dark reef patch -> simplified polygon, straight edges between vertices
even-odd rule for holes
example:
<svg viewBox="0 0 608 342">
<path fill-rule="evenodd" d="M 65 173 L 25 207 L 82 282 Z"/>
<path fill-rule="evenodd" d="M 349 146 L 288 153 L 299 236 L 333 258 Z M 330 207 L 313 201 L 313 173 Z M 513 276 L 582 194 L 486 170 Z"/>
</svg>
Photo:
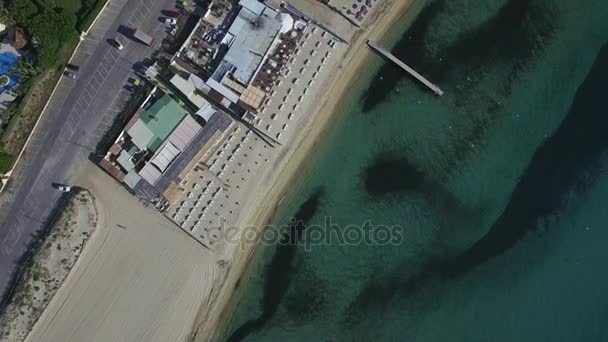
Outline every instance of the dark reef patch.
<svg viewBox="0 0 608 342">
<path fill-rule="evenodd" d="M 583 193 L 592 185 L 594 181 L 604 170 L 600 161 L 608 152 L 608 110 L 605 106 L 605 83 L 608 79 L 608 44 L 602 47 L 593 66 L 582 85 L 578 89 L 573 103 L 568 114 L 556 132 L 540 146 L 517 184 L 505 209 L 486 235 L 464 252 L 451 259 L 430 257 L 422 269 L 415 275 L 392 274 L 387 277 L 371 280 L 355 299 L 346 313 L 344 321 L 346 325 L 354 324 L 362 315 L 382 309 L 397 297 L 407 298 L 434 284 L 443 284 L 451 278 L 463 275 L 480 265 L 502 254 L 511 248 L 529 232 L 535 230 L 540 219 L 547 217 L 563 209 L 571 192 Z"/>
<path fill-rule="evenodd" d="M 439 212 L 445 222 L 444 226 L 453 226 L 456 224 L 463 224 L 470 221 L 474 217 L 474 213 L 455 197 L 441 184 L 429 177 L 421 170 L 404 158 L 385 153 L 378 156 L 364 171 L 362 175 L 363 183 L 366 192 L 373 198 L 377 198 L 388 195 L 409 195 L 420 196 Z"/>
<path fill-rule="evenodd" d="M 557 131 L 540 146 L 513 192 L 506 208 L 487 234 L 464 253 L 447 264 L 445 268 L 451 274 L 462 273 L 508 250 L 530 230 L 536 228 L 538 220 L 564 208 L 570 191 L 584 192 L 601 171 L 598 159 L 608 151 L 608 110 L 605 106 L 605 83 L 608 79 L 608 44 L 599 53 L 593 66 L 586 79 L 579 88 L 569 112 Z"/>
<path fill-rule="evenodd" d="M 367 168 L 364 177 L 365 191 L 372 196 L 379 196 L 394 193 L 399 193 L 412 191 L 416 192 L 421 191 L 424 187 L 425 179 L 424 174 L 406 160 L 391 158 L 387 156 L 381 156 L 374 161 L 371 166 Z"/>
<path fill-rule="evenodd" d="M 285 306 L 289 319 L 300 323 L 314 319 L 318 314 L 324 310 L 324 294 L 326 294 L 324 283 L 313 271 L 307 270 L 302 278 L 306 279 L 305 282 L 294 284 L 295 288 L 294 293 L 288 296 L 285 301 Z"/>
<path fill-rule="evenodd" d="M 294 261 L 296 255 L 298 242 L 302 239 L 307 224 L 314 216 L 320 204 L 320 201 L 324 194 L 324 189 L 318 189 L 301 205 L 296 213 L 290 221 L 289 231 L 284 233 L 276 249 L 272 259 L 266 266 L 265 273 L 264 290 L 262 302 L 262 313 L 259 317 L 249 320 L 235 330 L 227 339 L 227 341 L 240 341 L 247 336 L 263 328 L 266 323 L 273 317 L 286 294 L 288 290 L 295 272 Z"/>
</svg>

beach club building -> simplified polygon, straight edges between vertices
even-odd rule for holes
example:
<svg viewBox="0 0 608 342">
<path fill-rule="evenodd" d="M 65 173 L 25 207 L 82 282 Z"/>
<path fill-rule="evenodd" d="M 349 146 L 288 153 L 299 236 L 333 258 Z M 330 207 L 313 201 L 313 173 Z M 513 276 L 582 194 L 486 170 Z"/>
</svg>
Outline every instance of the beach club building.
<svg viewBox="0 0 608 342">
<path fill-rule="evenodd" d="M 177 102 L 170 96 L 159 90 L 155 89 L 129 121 L 101 161 L 100 166 L 122 183 L 131 191 L 144 200 L 152 202 L 154 198 L 158 198 L 174 184 L 179 182 L 179 175 L 188 165 L 201 149 L 205 143 L 209 141 L 216 131 L 222 131 L 230 125 L 231 121 L 227 115 L 218 110 L 213 113 L 208 113 L 208 119 L 204 126 L 200 124 L 205 121 L 189 113 Z"/>
<path fill-rule="evenodd" d="M 205 84 L 198 87 L 201 93 L 228 109 L 239 108 L 254 112 L 258 111 L 275 81 L 277 81 L 284 58 L 289 58 L 286 41 L 301 38 L 301 32 L 307 26 L 302 22 L 297 23 L 290 14 L 278 11 L 256 0 L 240 0 L 238 12 L 227 28 L 213 26 L 203 18 L 172 60 L 172 64 L 188 73 L 195 73 L 202 68 L 206 71 L 206 75 L 198 74 Z M 283 50 L 278 57 L 273 55 L 276 50 Z M 209 55 L 204 59 L 198 57 Z M 296 28 L 300 32 L 294 32 Z"/>
</svg>

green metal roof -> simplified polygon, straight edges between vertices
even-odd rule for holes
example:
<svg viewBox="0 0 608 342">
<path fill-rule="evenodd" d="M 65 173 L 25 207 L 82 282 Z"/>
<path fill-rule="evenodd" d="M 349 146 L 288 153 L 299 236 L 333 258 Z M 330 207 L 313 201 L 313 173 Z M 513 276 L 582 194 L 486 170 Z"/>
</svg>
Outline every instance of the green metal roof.
<svg viewBox="0 0 608 342">
<path fill-rule="evenodd" d="M 175 101 L 169 95 L 163 95 L 148 109 L 144 111 L 140 118 L 142 121 L 154 135 L 154 138 L 149 141 L 148 146 L 150 150 L 155 151 L 177 126 L 188 113 Z"/>
</svg>

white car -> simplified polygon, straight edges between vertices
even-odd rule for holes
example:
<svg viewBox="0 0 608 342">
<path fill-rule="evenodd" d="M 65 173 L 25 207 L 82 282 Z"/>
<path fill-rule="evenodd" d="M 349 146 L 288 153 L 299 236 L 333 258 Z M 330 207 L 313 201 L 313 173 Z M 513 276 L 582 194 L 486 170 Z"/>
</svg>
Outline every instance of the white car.
<svg viewBox="0 0 608 342">
<path fill-rule="evenodd" d="M 57 186 L 56 184 L 56 189 L 61 192 L 68 193 L 71 191 L 71 187 L 67 185 L 63 185 L 59 184 Z"/>
<path fill-rule="evenodd" d="M 177 24 L 177 20 L 174 18 L 169 17 L 165 18 L 165 22 L 164 20 L 165 25 L 169 26 L 173 26 Z"/>
</svg>

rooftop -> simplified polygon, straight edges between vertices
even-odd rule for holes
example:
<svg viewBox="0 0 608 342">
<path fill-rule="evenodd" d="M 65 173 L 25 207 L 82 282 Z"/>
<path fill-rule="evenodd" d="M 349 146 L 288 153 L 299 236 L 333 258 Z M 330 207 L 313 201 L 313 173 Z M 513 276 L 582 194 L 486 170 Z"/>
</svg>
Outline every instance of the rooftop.
<svg viewBox="0 0 608 342">
<path fill-rule="evenodd" d="M 280 19 L 275 11 L 270 8 L 260 4 L 262 7 L 256 8 L 257 13 L 245 7 L 242 8 L 228 31 L 234 37 L 230 43 L 230 47 L 224 59 L 236 68 L 232 73 L 235 79 L 243 84 L 247 85 L 279 32 L 282 26 Z"/>
<path fill-rule="evenodd" d="M 153 152 L 157 149 L 188 113 L 175 101 L 169 95 L 164 95 L 158 99 L 147 109 L 143 111 L 138 121 L 129 131 L 129 135 L 131 135 L 136 145 L 141 148 L 137 141 L 141 144 L 146 141 L 145 145 Z"/>
</svg>

